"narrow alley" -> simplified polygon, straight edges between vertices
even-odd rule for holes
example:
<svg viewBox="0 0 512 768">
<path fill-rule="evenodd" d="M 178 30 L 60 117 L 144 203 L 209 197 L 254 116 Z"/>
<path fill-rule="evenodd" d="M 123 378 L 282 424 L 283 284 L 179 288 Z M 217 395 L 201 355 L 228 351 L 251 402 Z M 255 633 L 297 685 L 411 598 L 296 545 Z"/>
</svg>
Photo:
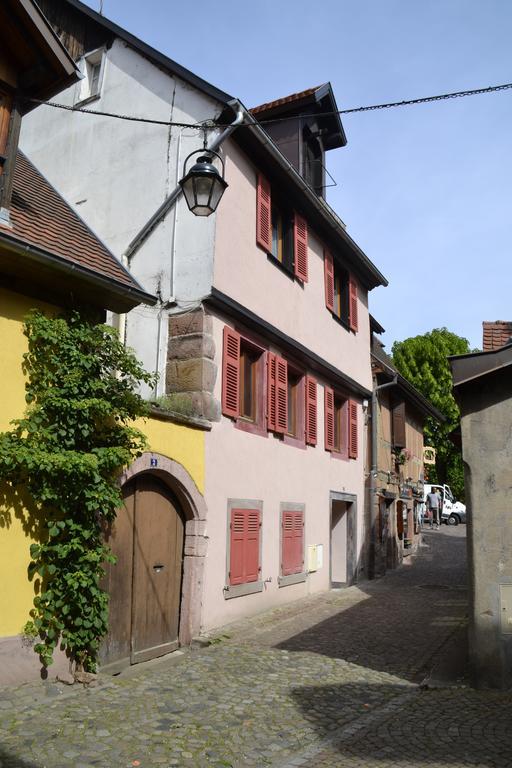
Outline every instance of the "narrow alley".
<svg viewBox="0 0 512 768">
<path fill-rule="evenodd" d="M 441 531 L 425 532 L 418 554 L 384 579 L 304 599 L 223 629 L 207 647 L 176 654 L 132 669 L 115 678 L 101 676 L 96 688 L 70 688 L 60 683 L 30 684 L 0 691 L 1 729 L 0 765 L 4 768 L 117 768 L 165 766 L 269 766 L 288 768 L 297 766 L 386 768 L 393 766 L 445 768 L 510 766 L 512 759 L 512 699 L 509 694 L 472 691 L 464 682 L 464 637 L 467 602 L 465 578 L 465 526 L 443 527 Z"/>
</svg>

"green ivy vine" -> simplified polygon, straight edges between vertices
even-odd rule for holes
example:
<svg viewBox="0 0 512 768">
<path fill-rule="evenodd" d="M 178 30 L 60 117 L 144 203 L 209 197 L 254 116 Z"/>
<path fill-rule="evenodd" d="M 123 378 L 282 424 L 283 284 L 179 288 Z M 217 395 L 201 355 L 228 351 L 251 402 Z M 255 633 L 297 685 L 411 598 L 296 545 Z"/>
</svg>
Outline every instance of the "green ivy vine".
<svg viewBox="0 0 512 768">
<path fill-rule="evenodd" d="M 36 594 L 25 632 L 38 638 L 34 647 L 45 667 L 52 663 L 54 650 L 58 643 L 75 662 L 77 670 L 94 671 L 100 642 L 108 629 L 108 596 L 100 585 L 105 563 L 115 561 L 104 541 L 104 530 L 122 503 L 118 479 L 120 471 L 141 454 L 145 446 L 145 436 L 131 425 L 134 419 L 147 413 L 147 406 L 137 390 L 140 384 L 154 385 L 154 376 L 146 372 L 131 351 L 126 349 L 112 328 L 92 321 L 78 311 L 54 319 L 34 309 L 26 318 L 24 332 L 28 339 L 28 351 L 24 356 L 23 368 L 27 377 L 26 392 L 27 409 L 24 417 L 13 421 L 13 431 L 0 434 L 0 476 L 14 486 L 25 486 L 43 521 L 43 535 L 30 548 L 29 574 L 36 579 Z"/>
</svg>

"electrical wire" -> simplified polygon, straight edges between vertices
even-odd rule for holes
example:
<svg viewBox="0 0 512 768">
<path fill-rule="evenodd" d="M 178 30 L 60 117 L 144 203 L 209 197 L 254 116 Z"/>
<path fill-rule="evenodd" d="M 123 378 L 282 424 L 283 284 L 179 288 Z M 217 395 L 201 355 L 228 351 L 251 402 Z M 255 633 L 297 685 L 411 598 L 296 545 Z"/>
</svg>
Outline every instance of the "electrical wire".
<svg viewBox="0 0 512 768">
<path fill-rule="evenodd" d="M 444 94 L 394 102 L 372 105 L 329 112 L 323 112 L 321 116 L 336 116 L 408 106 L 497 92 L 512 89 L 512 83 L 505 84 Z M 107 117 L 128 121 L 172 127 L 195 129 L 203 131 L 207 128 L 214 129 L 228 127 L 228 124 L 217 123 L 211 120 L 200 123 L 186 123 L 170 121 L 166 121 L 89 109 L 54 102 L 35 99 L 30 99 L 31 102 L 68 111 Z M 257 121 L 258 125 L 264 126 L 268 124 L 311 117 L 308 113 Z M 238 125 L 238 130 L 242 128 L 250 128 L 254 126 L 250 123 Z"/>
</svg>

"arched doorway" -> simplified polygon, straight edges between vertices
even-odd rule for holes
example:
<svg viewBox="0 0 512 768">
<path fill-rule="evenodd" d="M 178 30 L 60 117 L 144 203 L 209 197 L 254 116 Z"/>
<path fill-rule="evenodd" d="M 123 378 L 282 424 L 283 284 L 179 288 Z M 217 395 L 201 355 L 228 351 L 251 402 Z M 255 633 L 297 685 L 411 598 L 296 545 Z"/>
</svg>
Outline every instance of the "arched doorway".
<svg viewBox="0 0 512 768">
<path fill-rule="evenodd" d="M 103 642 L 100 656 L 103 667 L 121 667 L 163 655 L 177 648 L 179 644 L 179 630 L 183 572 L 183 561 L 186 521 L 179 502 L 166 483 L 155 474 L 147 472 L 136 475 L 123 486 L 123 505 L 105 538 L 117 559 L 117 563 L 106 567 L 105 587 L 110 594 L 109 621 L 109 633 Z"/>
</svg>

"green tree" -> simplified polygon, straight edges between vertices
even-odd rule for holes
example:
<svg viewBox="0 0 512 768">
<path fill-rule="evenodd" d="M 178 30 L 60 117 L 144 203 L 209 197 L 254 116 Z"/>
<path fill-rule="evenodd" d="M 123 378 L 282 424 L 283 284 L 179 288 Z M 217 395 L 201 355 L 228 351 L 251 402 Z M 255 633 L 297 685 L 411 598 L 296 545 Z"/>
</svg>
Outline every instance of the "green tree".
<svg viewBox="0 0 512 768">
<path fill-rule="evenodd" d="M 59 642 L 75 661 L 78 669 L 94 670 L 100 640 L 108 630 L 108 597 L 100 587 L 105 562 L 114 560 L 104 543 L 103 528 L 114 519 L 121 502 L 119 472 L 144 450 L 145 436 L 132 426 L 133 419 L 146 414 L 146 403 L 136 391 L 140 383 L 154 384 L 154 377 L 144 370 L 131 351 L 125 349 L 112 328 L 92 322 L 76 311 L 64 317 L 49 318 L 34 310 L 25 321 L 25 334 L 28 338 L 28 351 L 24 357 L 27 409 L 24 417 L 13 421 L 13 430 L 0 435 L 0 477 L 12 485 L 26 487 L 43 522 L 44 535 L 30 549 L 32 561 L 28 569 L 34 577 L 37 573 L 36 595 L 26 631 L 40 638 L 35 647 L 45 665 L 52 663 L 54 648 Z"/>
<path fill-rule="evenodd" d="M 446 418 L 446 423 L 440 423 L 432 418 L 427 419 L 425 430 L 425 443 L 436 448 L 436 466 L 430 471 L 429 479 L 434 482 L 445 482 L 449 484 L 457 498 L 464 498 L 464 484 L 462 460 L 460 451 L 449 438 L 449 433 L 459 424 L 460 418 L 459 410 L 452 393 L 452 379 L 447 356 L 469 353 L 471 351 L 467 340 L 451 332 L 445 328 L 442 328 L 392 344 L 393 362 L 400 373 L 424 395 Z"/>
</svg>

